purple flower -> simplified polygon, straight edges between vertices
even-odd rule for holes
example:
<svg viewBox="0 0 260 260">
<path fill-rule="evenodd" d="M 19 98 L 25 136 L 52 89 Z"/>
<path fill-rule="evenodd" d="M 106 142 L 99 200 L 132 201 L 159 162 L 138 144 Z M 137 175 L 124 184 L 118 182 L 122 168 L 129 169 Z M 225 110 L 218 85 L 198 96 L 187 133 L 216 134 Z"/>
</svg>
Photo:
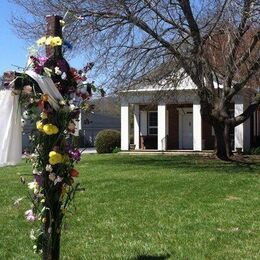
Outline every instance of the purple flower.
<svg viewBox="0 0 260 260">
<path fill-rule="evenodd" d="M 25 212 L 25 216 L 27 220 L 28 221 L 32 222 L 36 220 L 36 216 L 33 211 L 34 210 L 30 209 Z"/>
<path fill-rule="evenodd" d="M 38 174 L 34 174 L 34 178 L 36 182 L 37 182 L 40 187 L 44 186 L 43 185 L 43 176 Z"/>
<path fill-rule="evenodd" d="M 69 157 L 78 162 L 80 161 L 81 154 L 79 150 L 75 149 L 72 149 L 68 151 Z"/>
</svg>

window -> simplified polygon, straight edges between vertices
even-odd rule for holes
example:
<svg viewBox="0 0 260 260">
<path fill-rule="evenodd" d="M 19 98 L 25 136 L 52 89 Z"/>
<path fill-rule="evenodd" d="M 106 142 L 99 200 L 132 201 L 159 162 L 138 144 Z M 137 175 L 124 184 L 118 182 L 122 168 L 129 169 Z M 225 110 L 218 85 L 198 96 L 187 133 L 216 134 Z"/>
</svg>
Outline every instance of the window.
<svg viewBox="0 0 260 260">
<path fill-rule="evenodd" d="M 157 135 L 158 131 L 158 115 L 156 111 L 149 111 L 148 114 L 148 135 Z"/>
</svg>

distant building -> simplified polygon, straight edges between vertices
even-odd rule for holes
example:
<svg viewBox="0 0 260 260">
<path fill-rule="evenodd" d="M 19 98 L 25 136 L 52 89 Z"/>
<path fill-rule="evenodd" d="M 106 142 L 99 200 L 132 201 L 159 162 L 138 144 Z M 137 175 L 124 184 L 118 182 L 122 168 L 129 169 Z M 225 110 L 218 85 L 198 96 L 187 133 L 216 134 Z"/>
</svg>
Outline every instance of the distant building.
<svg viewBox="0 0 260 260">
<path fill-rule="evenodd" d="M 120 131 L 120 104 L 116 97 L 108 97 L 104 98 L 98 99 L 93 102 L 95 105 L 95 109 L 93 114 L 89 114 L 81 113 L 81 129 L 79 132 L 80 137 L 79 139 L 81 147 L 93 147 L 95 142 L 96 136 L 101 130 L 107 129 L 111 129 Z"/>
</svg>

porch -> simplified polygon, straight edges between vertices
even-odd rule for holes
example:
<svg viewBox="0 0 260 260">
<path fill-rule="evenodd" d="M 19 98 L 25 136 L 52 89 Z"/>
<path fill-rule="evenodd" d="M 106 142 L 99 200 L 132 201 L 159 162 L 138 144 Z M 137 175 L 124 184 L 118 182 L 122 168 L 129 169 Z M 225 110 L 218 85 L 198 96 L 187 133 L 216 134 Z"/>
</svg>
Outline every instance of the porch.
<svg viewBox="0 0 260 260">
<path fill-rule="evenodd" d="M 121 108 L 121 151 L 127 151 L 130 149 L 129 122 L 129 107 L 133 104 L 134 140 L 132 145 L 136 151 L 154 150 L 161 151 L 177 150 L 190 151 L 203 151 L 214 150 L 215 144 L 215 138 L 214 131 L 208 123 L 202 120 L 200 112 L 200 104 L 195 97 L 191 100 L 177 104 L 172 102 L 158 102 L 155 106 L 145 102 L 135 103 L 126 102 L 130 99 L 122 99 Z M 249 150 L 251 142 L 250 135 L 252 131 L 250 129 L 252 119 L 248 119 L 245 123 L 235 127 L 232 135 L 233 149 L 242 148 L 242 150 Z M 242 113 L 245 106 L 245 102 L 243 98 L 235 98 L 231 112 L 237 115 Z"/>
</svg>

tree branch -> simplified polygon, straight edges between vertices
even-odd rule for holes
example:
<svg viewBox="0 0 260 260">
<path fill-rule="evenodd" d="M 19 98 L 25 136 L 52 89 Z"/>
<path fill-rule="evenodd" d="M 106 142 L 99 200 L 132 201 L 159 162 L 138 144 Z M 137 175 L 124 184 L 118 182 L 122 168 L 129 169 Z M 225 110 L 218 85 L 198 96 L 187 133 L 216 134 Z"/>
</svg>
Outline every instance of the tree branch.
<svg viewBox="0 0 260 260">
<path fill-rule="evenodd" d="M 260 94 L 257 94 L 254 101 L 250 104 L 244 112 L 236 117 L 232 118 L 233 119 L 228 119 L 228 123 L 229 123 L 234 127 L 246 121 L 253 113 L 257 109 L 260 104 Z"/>
<path fill-rule="evenodd" d="M 201 42 L 201 37 L 199 28 L 197 23 L 193 15 L 193 13 L 190 5 L 190 1 L 188 0 L 178 0 L 178 2 L 179 2 L 184 15 L 185 15 L 186 18 L 189 25 L 191 35 L 193 39 L 194 43 L 194 52 L 197 53 L 198 53 Z"/>
</svg>

